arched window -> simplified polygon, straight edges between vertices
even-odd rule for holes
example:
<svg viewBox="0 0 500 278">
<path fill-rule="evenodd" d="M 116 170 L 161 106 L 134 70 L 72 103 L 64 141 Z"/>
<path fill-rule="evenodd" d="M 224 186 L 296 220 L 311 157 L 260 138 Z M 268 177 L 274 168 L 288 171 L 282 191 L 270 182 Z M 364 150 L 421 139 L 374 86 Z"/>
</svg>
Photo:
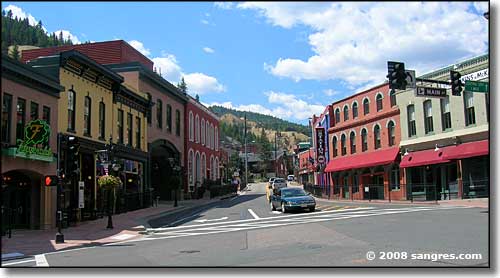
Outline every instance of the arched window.
<svg viewBox="0 0 500 278">
<path fill-rule="evenodd" d="M 382 110 L 383 109 L 383 105 L 382 100 L 383 102 L 383 98 L 382 94 L 377 94 L 376 98 L 376 102 L 377 112 Z"/>
<path fill-rule="evenodd" d="M 395 125 L 393 121 L 391 119 L 388 123 L 387 127 L 388 131 L 388 138 L 389 146 L 391 146 L 395 145 Z"/>
<path fill-rule="evenodd" d="M 209 123 L 207 119 L 206 124 L 205 132 L 206 134 L 206 145 L 208 149 L 210 146 L 209 128 Z"/>
<path fill-rule="evenodd" d="M 69 130 L 74 131 L 75 129 L 75 112 L 76 106 L 75 91 L 71 90 L 69 90 L 68 93 L 68 128 Z M 22 128 L 18 130 L 22 132 L 23 128 Z M 23 136 L 19 138 L 23 138 L 25 136 Z"/>
<path fill-rule="evenodd" d="M 340 121 L 340 110 L 338 107 L 335 111 L 335 123 L 339 123 Z"/>
<path fill-rule="evenodd" d="M 91 121 L 92 123 L 91 116 L 91 98 L 88 96 L 86 96 L 84 100 L 84 115 L 83 119 L 84 123 L 83 134 L 89 136 L 91 135 Z"/>
<path fill-rule="evenodd" d="M 334 135 L 332 140 L 333 150 L 333 157 L 336 157 L 338 155 L 337 142 L 337 137 L 335 136 Z"/>
<path fill-rule="evenodd" d="M 162 115 L 163 117 L 162 110 L 162 102 L 159 98 L 157 101 L 157 128 L 162 128 Z"/>
<path fill-rule="evenodd" d="M 341 136 L 341 154 L 342 156 L 346 155 L 347 151 L 346 144 L 346 136 L 347 135 L 343 134 Z"/>
<path fill-rule="evenodd" d="M 379 149 L 381 147 L 380 132 L 380 127 L 377 123 L 374 128 L 374 149 Z"/>
<path fill-rule="evenodd" d="M 194 123 L 193 114 L 190 110 L 189 115 L 189 140 L 192 141 L 194 140 Z"/>
<path fill-rule="evenodd" d="M 214 173 L 215 175 L 214 171 L 215 173 L 214 168 L 214 158 L 212 155 L 210 158 L 210 179 L 213 180 L 214 180 Z"/>
<path fill-rule="evenodd" d="M 206 175 L 206 170 L 207 172 L 206 165 L 206 157 L 205 153 L 202 153 L 201 160 L 201 170 L 202 180 L 205 180 L 207 176 Z"/>
<path fill-rule="evenodd" d="M 357 153 L 356 152 L 356 143 L 355 132 L 353 131 L 351 131 L 350 136 L 350 142 L 351 154 Z"/>
<path fill-rule="evenodd" d="M 200 124 L 199 117 L 200 116 L 196 115 L 195 120 L 195 142 L 198 143 L 199 143 L 200 139 Z"/>
<path fill-rule="evenodd" d="M 219 161 L 217 156 L 215 159 L 215 179 L 219 179 Z"/>
<path fill-rule="evenodd" d="M 363 128 L 365 129 L 362 129 L 361 133 L 362 143 L 362 152 L 363 152 L 367 151 L 368 147 L 367 138 L 367 129 Z"/>
<path fill-rule="evenodd" d="M 390 103 L 391 107 L 397 106 L 396 105 L 396 95 L 395 95 L 396 93 L 394 89 L 391 89 L 389 93 L 390 97 Z"/>
<path fill-rule="evenodd" d="M 346 105 L 345 105 L 343 110 L 344 116 L 344 121 L 347 121 L 349 118 L 348 106 Z"/>
<path fill-rule="evenodd" d="M 214 140 L 215 142 L 214 137 L 214 126 L 215 125 L 211 124 L 211 148 L 213 151 L 214 147 Z"/>
<path fill-rule="evenodd" d="M 355 101 L 352 105 L 352 109 L 353 119 L 356 119 L 358 116 L 358 103 L 356 102 Z"/>
<path fill-rule="evenodd" d="M 219 144 L 218 143 L 218 129 L 219 128 L 215 127 L 215 150 L 218 151 Z"/>
<path fill-rule="evenodd" d="M 204 118 L 202 118 L 201 123 L 201 144 L 204 145 L 205 145 L 206 134 L 205 133 L 205 122 Z"/>
<path fill-rule="evenodd" d="M 194 182 L 193 177 L 193 169 L 194 171 L 193 165 L 194 155 L 193 150 L 189 150 L 188 159 L 188 182 L 190 187 L 193 186 Z"/>
<path fill-rule="evenodd" d="M 363 101 L 363 105 L 364 115 L 367 115 L 369 112 L 369 99 L 367 98 L 366 97 Z"/>
</svg>

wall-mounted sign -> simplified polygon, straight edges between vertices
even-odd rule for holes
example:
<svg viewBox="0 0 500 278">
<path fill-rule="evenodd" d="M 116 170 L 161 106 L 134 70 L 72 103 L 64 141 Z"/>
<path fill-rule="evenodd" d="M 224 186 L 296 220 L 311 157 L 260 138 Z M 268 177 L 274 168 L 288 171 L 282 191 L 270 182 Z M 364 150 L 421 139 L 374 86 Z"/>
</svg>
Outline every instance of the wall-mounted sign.
<svg viewBox="0 0 500 278">
<path fill-rule="evenodd" d="M 427 97 L 446 97 L 446 89 L 442 88 L 426 87 L 417 86 L 415 92 L 416 92 L 416 96 Z"/>
<path fill-rule="evenodd" d="M 15 152 L 15 156 L 25 158 L 50 162 L 54 161 L 53 153 L 48 144 L 49 139 L 51 131 L 50 126 L 43 120 L 33 120 L 28 123 L 25 127 L 24 140 L 19 140 L 19 146 Z"/>
<path fill-rule="evenodd" d="M 79 181 L 78 184 L 79 192 L 78 197 L 79 195 L 78 200 L 79 208 L 84 208 L 84 183 L 83 181 Z"/>
<path fill-rule="evenodd" d="M 316 128 L 316 161 L 318 161 L 318 163 L 324 163 L 325 159 L 325 129 L 321 127 L 322 128 Z M 322 162 L 319 161 L 324 161 Z"/>
</svg>

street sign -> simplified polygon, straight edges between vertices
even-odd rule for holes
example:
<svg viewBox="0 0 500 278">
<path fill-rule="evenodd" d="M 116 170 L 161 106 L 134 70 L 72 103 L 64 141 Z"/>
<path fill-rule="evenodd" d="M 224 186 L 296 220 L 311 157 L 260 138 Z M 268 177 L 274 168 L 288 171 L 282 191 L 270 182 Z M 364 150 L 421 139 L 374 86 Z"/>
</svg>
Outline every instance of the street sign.
<svg viewBox="0 0 500 278">
<path fill-rule="evenodd" d="M 417 86 L 415 92 L 416 90 L 416 96 L 425 97 L 446 97 L 446 89 L 441 88 L 425 87 Z"/>
<path fill-rule="evenodd" d="M 479 92 L 488 93 L 489 91 L 489 83 L 487 82 L 483 82 L 467 80 L 465 82 L 465 91 L 474 92 Z"/>
<path fill-rule="evenodd" d="M 416 88 L 416 76 L 415 70 L 405 70 L 406 76 L 407 87 L 412 88 Z"/>
<path fill-rule="evenodd" d="M 84 208 L 84 183 L 83 181 L 79 181 L 78 183 L 79 193 L 78 197 L 79 196 L 78 200 L 79 202 L 79 208 Z"/>
</svg>

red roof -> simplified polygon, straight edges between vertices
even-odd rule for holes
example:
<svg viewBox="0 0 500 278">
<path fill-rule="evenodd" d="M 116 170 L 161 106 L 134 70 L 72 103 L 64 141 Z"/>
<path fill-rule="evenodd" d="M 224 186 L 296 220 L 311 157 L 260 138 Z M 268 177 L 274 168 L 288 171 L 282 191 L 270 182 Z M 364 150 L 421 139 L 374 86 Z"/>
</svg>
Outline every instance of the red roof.
<svg viewBox="0 0 500 278">
<path fill-rule="evenodd" d="M 445 159 L 443 153 L 444 155 L 444 148 L 437 151 L 433 149 L 426 150 L 413 152 L 412 152 L 407 155 L 403 155 L 400 165 L 401 168 L 414 167 L 449 162 L 449 160 Z"/>
<path fill-rule="evenodd" d="M 480 141 L 465 143 L 455 146 L 451 146 L 443 148 L 444 154 L 444 159 L 460 159 L 470 157 L 488 155 L 489 153 L 489 139 Z"/>
<path fill-rule="evenodd" d="M 385 165 L 394 162 L 399 152 L 399 148 L 392 148 L 388 149 L 355 155 L 346 156 L 337 158 L 330 161 L 325 169 L 325 172 L 333 172 L 345 170 L 361 168 L 374 166 L 381 165 Z"/>
</svg>

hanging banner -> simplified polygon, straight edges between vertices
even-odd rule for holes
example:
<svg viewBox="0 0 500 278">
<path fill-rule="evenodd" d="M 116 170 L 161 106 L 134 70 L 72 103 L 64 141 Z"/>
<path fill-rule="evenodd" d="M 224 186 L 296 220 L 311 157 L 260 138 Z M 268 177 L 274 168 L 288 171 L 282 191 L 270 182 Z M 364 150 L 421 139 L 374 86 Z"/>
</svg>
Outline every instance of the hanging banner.
<svg viewBox="0 0 500 278">
<path fill-rule="evenodd" d="M 325 149 L 325 129 L 323 128 L 316 128 L 316 161 L 321 164 L 326 162 L 325 154 L 326 152 Z"/>
</svg>

